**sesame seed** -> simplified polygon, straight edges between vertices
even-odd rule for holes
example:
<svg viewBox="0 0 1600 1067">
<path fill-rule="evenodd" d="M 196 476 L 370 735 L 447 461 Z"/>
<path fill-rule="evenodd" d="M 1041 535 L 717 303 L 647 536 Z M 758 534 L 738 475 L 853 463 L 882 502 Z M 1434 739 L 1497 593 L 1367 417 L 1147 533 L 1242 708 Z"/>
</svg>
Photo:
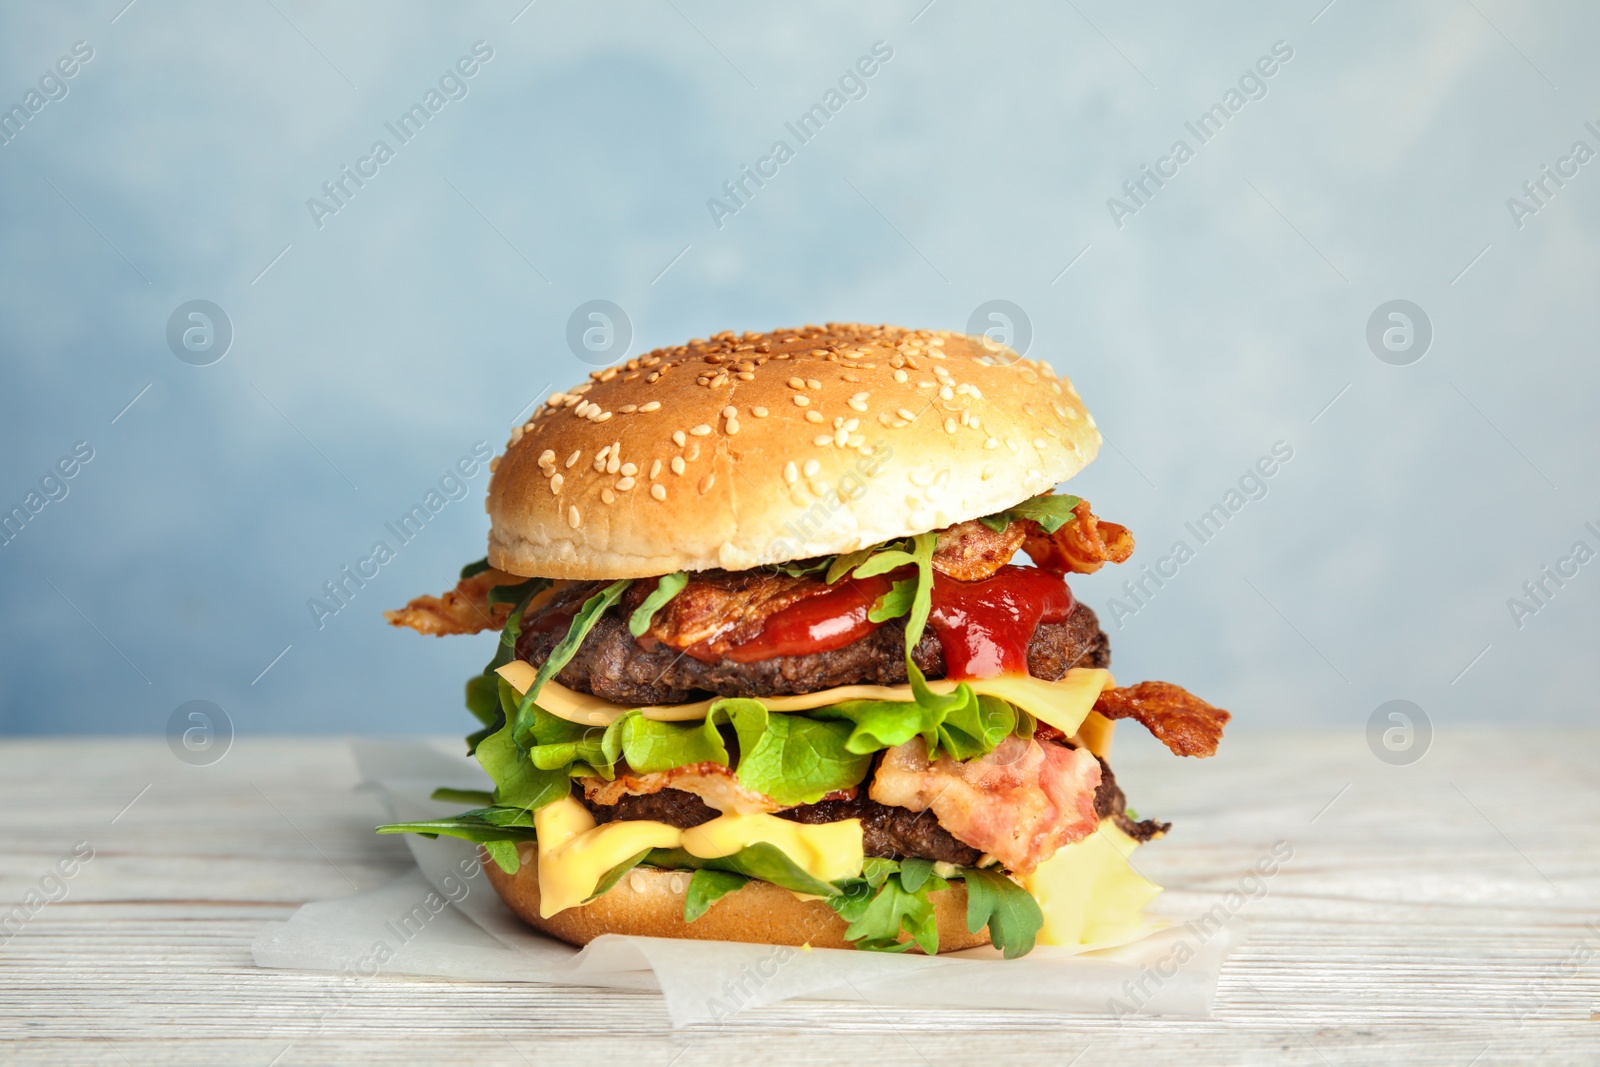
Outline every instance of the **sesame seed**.
<svg viewBox="0 0 1600 1067">
<path fill-rule="evenodd" d="M 555 455 L 554 451 L 550 449 L 546 449 L 539 455 L 538 462 L 539 466 L 553 465 L 555 459 Z"/>
<path fill-rule="evenodd" d="M 613 452 L 606 465 L 606 473 L 611 474 L 615 474 L 619 472 L 621 465 L 620 456 L 617 452 Z"/>
<path fill-rule="evenodd" d="M 736 376 L 743 381 L 752 381 L 755 377 L 754 373 L 749 371 L 739 371 Z"/>
<path fill-rule="evenodd" d="M 731 405 L 722 408 L 722 417 L 729 419 L 736 418 L 737 414 L 737 408 Z"/>
<path fill-rule="evenodd" d="M 675 475 L 682 475 L 686 467 L 684 459 L 680 456 L 672 458 L 670 466 Z"/>
<path fill-rule="evenodd" d="M 559 473 L 555 473 L 550 479 L 549 486 L 552 494 L 559 494 L 565 478 Z"/>
<path fill-rule="evenodd" d="M 999 441 L 996 437 L 990 436 L 984 441 L 984 448 L 988 450 L 993 450 L 999 446 Z"/>
<path fill-rule="evenodd" d="M 712 427 L 706 424 L 700 424 L 690 429 L 689 434 L 696 436 L 704 436 L 709 435 L 712 431 Z"/>
<path fill-rule="evenodd" d="M 725 425 L 725 430 L 728 435 L 735 435 L 739 432 L 740 424 L 736 418 L 729 418 Z"/>
<path fill-rule="evenodd" d="M 579 510 L 576 505 L 570 505 L 568 512 L 568 523 L 570 527 L 574 529 L 578 528 L 581 522 L 581 518 Z"/>
<path fill-rule="evenodd" d="M 698 459 L 701 451 L 700 442 L 696 440 L 690 443 L 685 455 L 686 460 L 692 462 Z"/>
<path fill-rule="evenodd" d="M 896 414 L 901 418 L 907 421 L 914 421 L 917 416 L 906 408 L 902 407 L 897 410 Z"/>
<path fill-rule="evenodd" d="M 802 394 L 797 394 L 792 397 L 794 403 L 798 406 L 805 407 L 809 405 L 810 401 L 808 397 Z"/>
<path fill-rule="evenodd" d="M 620 471 L 623 475 L 631 477 L 638 473 L 638 468 L 636 464 L 630 462 L 622 465 Z"/>
<path fill-rule="evenodd" d="M 941 399 L 948 401 L 953 400 L 955 394 L 953 389 L 947 384 L 939 392 Z"/>
<path fill-rule="evenodd" d="M 806 379 L 806 386 L 813 390 L 821 390 L 821 381 L 814 379 Z"/>
<path fill-rule="evenodd" d="M 824 419 L 820 412 L 814 410 L 806 412 L 806 420 L 813 423 L 822 423 Z"/>
<path fill-rule="evenodd" d="M 656 479 L 662 467 L 662 460 L 658 458 L 653 461 L 650 471 L 649 477 L 652 481 Z"/>
<path fill-rule="evenodd" d="M 687 438 L 683 431 L 673 431 L 672 440 L 681 448 L 686 444 Z"/>
<path fill-rule="evenodd" d="M 520 440 L 524 432 L 521 425 L 517 425 L 512 429 L 509 446 L 515 446 Z"/>
<path fill-rule="evenodd" d="M 787 380 L 787 385 L 792 388 L 798 390 L 805 388 L 805 382 L 801 379 L 797 377 L 792 377 Z"/>
<path fill-rule="evenodd" d="M 637 405 L 629 403 L 621 406 L 616 410 L 623 414 L 633 414 L 637 409 Z"/>
<path fill-rule="evenodd" d="M 947 433 L 952 434 L 955 432 L 957 425 L 956 420 L 952 417 L 946 417 L 943 423 L 943 427 Z"/>
<path fill-rule="evenodd" d="M 917 382 L 918 389 L 932 389 L 937 388 L 937 383 L 933 381 L 926 380 Z"/>
<path fill-rule="evenodd" d="M 652 412 L 658 410 L 661 406 L 661 402 L 652 400 L 643 404 L 638 407 L 638 411 L 642 413 Z"/>
<path fill-rule="evenodd" d="M 601 498 L 604 503 L 608 505 L 614 503 L 616 499 L 616 495 L 611 488 L 607 487 L 601 490 Z"/>
<path fill-rule="evenodd" d="M 574 450 L 565 461 L 564 466 L 569 469 L 577 462 L 581 455 L 581 450 Z"/>
<path fill-rule="evenodd" d="M 821 434 L 813 439 L 813 444 L 819 447 L 825 447 L 831 445 L 833 441 L 832 435 L 828 434 Z"/>
<path fill-rule="evenodd" d="M 609 411 L 606 411 L 591 420 L 597 423 L 604 423 L 613 417 L 613 413 Z"/>
<path fill-rule="evenodd" d="M 615 487 L 619 491 L 629 491 L 636 485 L 635 478 L 630 476 L 626 476 L 619 479 Z"/>
<path fill-rule="evenodd" d="M 902 384 L 908 381 L 908 375 L 904 370 L 896 369 L 893 376 L 895 381 Z"/>
<path fill-rule="evenodd" d="M 715 481 L 715 477 L 714 472 L 708 472 L 698 485 L 698 492 L 702 495 L 706 494 L 712 487 Z"/>
<path fill-rule="evenodd" d="M 798 479 L 799 474 L 796 465 L 792 460 L 785 464 L 783 471 L 783 476 L 786 482 L 793 485 Z"/>
<path fill-rule="evenodd" d="M 808 479 L 814 477 L 820 470 L 820 462 L 815 459 L 810 459 L 804 464 L 803 473 Z"/>
<path fill-rule="evenodd" d="M 751 414 L 757 418 L 763 418 L 768 417 L 769 413 L 768 409 L 763 406 L 756 406 L 751 409 Z"/>
<path fill-rule="evenodd" d="M 1035 437 L 1032 442 L 1035 448 L 1041 450 L 1046 449 L 1047 444 L 1043 437 Z"/>
<path fill-rule="evenodd" d="M 650 491 L 651 496 L 658 501 L 665 501 L 667 494 L 666 489 L 664 485 L 658 483 L 652 485 Z"/>
<path fill-rule="evenodd" d="M 835 445 L 842 447 L 846 445 L 849 439 L 849 431 L 840 426 L 834 433 L 833 438 Z"/>
</svg>

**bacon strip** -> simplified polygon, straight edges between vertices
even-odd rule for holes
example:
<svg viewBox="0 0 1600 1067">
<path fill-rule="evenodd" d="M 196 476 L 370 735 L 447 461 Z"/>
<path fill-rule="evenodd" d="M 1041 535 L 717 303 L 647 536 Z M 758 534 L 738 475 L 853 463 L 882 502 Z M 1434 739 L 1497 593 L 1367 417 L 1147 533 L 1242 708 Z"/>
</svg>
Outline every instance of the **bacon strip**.
<svg viewBox="0 0 1600 1067">
<path fill-rule="evenodd" d="M 920 737 L 886 751 L 868 792 L 871 800 L 919 812 L 931 808 L 941 825 L 960 841 L 995 856 L 1007 869 L 1019 875 L 1028 873 L 1064 845 L 1083 838 L 1096 828 L 1095 796 L 1100 779 L 1099 763 L 1089 751 L 1010 736 L 988 755 L 961 763 L 944 756 L 930 764 L 925 744 Z"/>
<path fill-rule="evenodd" d="M 764 794 L 747 789 L 740 783 L 730 768 L 712 760 L 657 772 L 638 774 L 621 767 L 615 779 L 609 782 L 597 777 L 587 776 L 578 779 L 586 797 L 592 804 L 615 805 L 623 796 L 653 794 L 670 788 L 697 795 L 709 806 L 720 811 L 742 814 L 771 813 L 780 810 L 782 806 Z"/>
<path fill-rule="evenodd" d="M 1094 573 L 1106 562 L 1122 563 L 1134 551 L 1134 540 L 1127 528 L 1119 524 L 1103 521 L 1093 514 L 1087 501 L 1081 501 L 1073 508 L 1076 519 L 1060 527 L 1054 534 L 1047 534 L 1037 522 L 1026 521 L 1027 535 L 1022 547 L 1039 567 L 1059 573 Z"/>
<path fill-rule="evenodd" d="M 655 615 L 649 633 L 657 640 L 679 651 L 699 644 L 704 651 L 719 656 L 735 645 L 760 635 L 768 617 L 806 598 L 829 592 L 832 588 L 814 577 L 789 575 L 759 569 L 754 571 L 716 572 L 692 575 L 687 585 Z"/>
<path fill-rule="evenodd" d="M 932 559 L 933 569 L 947 576 L 962 581 L 977 581 L 990 577 L 1009 561 L 1023 545 L 1027 532 L 1025 524 L 1013 522 L 997 532 L 979 520 L 969 520 L 950 527 L 939 534 Z"/>
<path fill-rule="evenodd" d="M 1213 706 L 1176 685 L 1159 681 L 1145 681 L 1130 687 L 1112 688 L 1101 691 L 1093 710 L 1108 719 L 1136 719 L 1176 755 L 1207 757 L 1214 754 L 1226 723 L 1232 718 L 1229 712 Z"/>
<path fill-rule="evenodd" d="M 494 569 L 489 569 L 459 581 L 455 588 L 437 597 L 424 595 L 413 599 L 404 608 L 385 612 L 385 618 L 394 626 L 411 628 L 422 634 L 438 636 L 468 634 L 501 629 L 511 609 L 512 604 L 489 605 L 489 591 L 496 586 L 516 585 L 527 579 Z"/>
</svg>

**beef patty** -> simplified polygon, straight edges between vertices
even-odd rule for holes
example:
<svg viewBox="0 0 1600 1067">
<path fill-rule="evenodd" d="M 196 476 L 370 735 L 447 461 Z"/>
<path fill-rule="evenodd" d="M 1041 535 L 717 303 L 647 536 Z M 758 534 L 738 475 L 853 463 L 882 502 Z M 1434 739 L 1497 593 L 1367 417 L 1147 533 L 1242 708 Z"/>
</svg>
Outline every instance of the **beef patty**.
<svg viewBox="0 0 1600 1067">
<path fill-rule="evenodd" d="M 638 706 L 687 702 L 708 695 L 760 697 L 811 692 L 848 684 L 894 685 L 908 681 L 904 661 L 905 632 L 902 618 L 888 621 L 863 638 L 834 651 L 777 657 L 745 664 L 722 659 L 709 664 L 659 643 L 646 649 L 632 635 L 615 607 L 599 619 L 569 663 L 555 677 L 561 685 L 617 703 Z M 1079 602 L 1064 622 L 1040 624 L 1034 634 L 1026 655 L 1031 676 L 1055 681 L 1073 667 L 1107 667 L 1110 661 L 1109 644 L 1092 609 Z M 516 646 L 517 657 L 538 666 L 565 635 L 565 626 L 539 628 L 531 618 Z M 944 677 L 944 657 L 939 641 L 931 628 L 923 634 L 912 655 L 918 667 L 929 678 Z M 588 593 L 582 589 L 547 604 L 542 614 L 569 612 L 571 599 Z"/>
<path fill-rule="evenodd" d="M 968 867 L 977 865 L 981 852 L 957 839 L 939 823 L 931 809 L 920 812 L 872 801 L 862 790 L 852 799 L 828 800 L 778 811 L 777 816 L 808 825 L 856 818 L 862 821 L 864 855 L 896 859 L 916 857 Z M 598 822 L 652 820 L 684 829 L 702 824 L 723 814 L 692 793 L 670 788 L 655 793 L 624 796 L 615 805 L 601 805 L 582 800 Z M 1102 819 L 1109 819 L 1140 843 L 1166 832 L 1171 824 L 1148 820 L 1134 822 L 1125 813 L 1125 798 L 1108 764 L 1100 759 L 1102 779 L 1095 796 L 1095 812 Z"/>
</svg>

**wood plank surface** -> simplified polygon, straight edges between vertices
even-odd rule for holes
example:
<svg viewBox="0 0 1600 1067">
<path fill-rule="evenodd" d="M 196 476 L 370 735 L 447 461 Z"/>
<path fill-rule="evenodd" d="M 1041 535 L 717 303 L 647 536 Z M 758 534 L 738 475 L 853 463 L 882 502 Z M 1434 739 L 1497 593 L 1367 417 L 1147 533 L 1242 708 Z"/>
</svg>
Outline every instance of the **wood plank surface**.
<svg viewBox="0 0 1600 1067">
<path fill-rule="evenodd" d="M 1600 1063 L 1600 732 L 1531 733 L 1441 728 L 1424 758 L 1406 767 L 1381 763 L 1360 733 L 1234 734 L 1211 761 L 1178 760 L 1129 728 L 1119 736 L 1113 766 L 1137 811 L 1175 821 L 1173 834 L 1138 854 L 1142 871 L 1168 887 L 1160 909 L 1180 917 L 1218 906 L 1249 938 L 1224 967 L 1211 1019 L 889 1008 L 866 1003 L 793 1002 L 674 1032 L 655 994 L 380 976 L 343 991 L 337 975 L 256 969 L 248 948 L 265 922 L 286 919 L 299 904 L 383 885 L 411 866 L 403 843 L 370 833 L 383 814 L 358 782 L 346 742 L 336 739 L 243 738 L 213 767 L 186 766 L 159 740 L 114 738 L 6 741 L 0 757 L 0 1064 L 591 1064 L 624 1057 L 629 1064 L 821 1063 L 924 1064 L 1417 1064 Z M 1248 871 L 1276 848 L 1289 857 L 1258 883 Z"/>
</svg>

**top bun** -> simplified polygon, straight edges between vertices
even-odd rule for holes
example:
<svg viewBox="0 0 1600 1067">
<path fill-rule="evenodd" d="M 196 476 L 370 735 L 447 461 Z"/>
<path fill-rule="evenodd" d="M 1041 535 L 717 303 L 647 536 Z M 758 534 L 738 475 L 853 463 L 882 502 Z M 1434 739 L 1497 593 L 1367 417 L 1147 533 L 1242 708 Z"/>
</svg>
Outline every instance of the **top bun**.
<svg viewBox="0 0 1600 1067">
<path fill-rule="evenodd" d="M 679 570 L 740 569 L 845 552 L 997 512 L 1050 489 L 1086 466 L 1097 453 L 1101 437 L 1070 381 L 986 338 L 885 326 L 832 324 L 759 334 L 726 332 L 641 356 L 598 372 L 568 393 L 553 393 L 527 424 L 515 427 L 506 452 L 493 465 L 487 506 L 492 522 L 487 556 L 493 567 L 519 575 L 582 580 L 647 577 Z"/>
</svg>

